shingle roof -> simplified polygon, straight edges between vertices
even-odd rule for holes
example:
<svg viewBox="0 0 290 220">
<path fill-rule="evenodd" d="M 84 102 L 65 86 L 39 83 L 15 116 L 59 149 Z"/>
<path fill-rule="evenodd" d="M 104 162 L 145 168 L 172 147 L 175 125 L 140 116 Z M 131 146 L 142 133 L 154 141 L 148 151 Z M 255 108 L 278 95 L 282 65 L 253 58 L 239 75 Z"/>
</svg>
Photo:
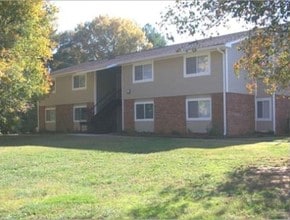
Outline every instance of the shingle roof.
<svg viewBox="0 0 290 220">
<path fill-rule="evenodd" d="M 61 69 L 55 71 L 51 73 L 53 75 L 75 73 L 95 71 L 105 69 L 112 67 L 130 63 L 148 60 L 156 58 L 171 56 L 181 53 L 184 53 L 191 50 L 198 50 L 198 49 L 215 47 L 224 45 L 227 43 L 235 41 L 242 38 L 246 37 L 248 32 L 247 31 L 243 32 L 239 32 L 237 33 L 208 38 L 200 40 L 167 46 L 160 48 L 155 48 L 138 52 L 121 55 L 114 58 L 96 61 L 92 61 Z"/>
</svg>

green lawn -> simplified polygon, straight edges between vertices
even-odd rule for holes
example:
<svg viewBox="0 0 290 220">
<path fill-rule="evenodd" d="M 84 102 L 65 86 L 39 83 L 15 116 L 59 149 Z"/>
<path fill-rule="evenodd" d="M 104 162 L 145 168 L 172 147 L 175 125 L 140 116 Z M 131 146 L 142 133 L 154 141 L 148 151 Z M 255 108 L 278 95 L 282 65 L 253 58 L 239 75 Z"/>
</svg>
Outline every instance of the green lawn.
<svg viewBox="0 0 290 220">
<path fill-rule="evenodd" d="M 290 170 L 287 166 L 287 160 L 289 156 L 289 139 L 285 138 L 237 139 L 188 139 L 149 137 L 87 136 L 57 135 L 26 136 L 0 137 L 0 219 L 157 219 L 241 219 L 288 218 L 290 209 L 289 188 L 290 183 L 289 174 Z"/>
</svg>

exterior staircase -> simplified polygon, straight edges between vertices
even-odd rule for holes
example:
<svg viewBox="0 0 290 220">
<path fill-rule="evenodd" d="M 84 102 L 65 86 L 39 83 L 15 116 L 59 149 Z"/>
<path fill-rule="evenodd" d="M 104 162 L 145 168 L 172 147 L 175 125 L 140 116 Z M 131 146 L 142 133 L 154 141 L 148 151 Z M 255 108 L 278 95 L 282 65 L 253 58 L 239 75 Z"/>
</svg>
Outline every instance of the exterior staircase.
<svg viewBox="0 0 290 220">
<path fill-rule="evenodd" d="M 118 110 L 121 106 L 121 91 L 120 89 L 118 90 L 113 90 L 107 93 L 104 97 L 99 100 L 98 101 L 91 110 L 93 115 L 89 121 L 88 122 L 88 131 L 92 133 L 109 133 L 117 131 L 117 118 Z"/>
</svg>

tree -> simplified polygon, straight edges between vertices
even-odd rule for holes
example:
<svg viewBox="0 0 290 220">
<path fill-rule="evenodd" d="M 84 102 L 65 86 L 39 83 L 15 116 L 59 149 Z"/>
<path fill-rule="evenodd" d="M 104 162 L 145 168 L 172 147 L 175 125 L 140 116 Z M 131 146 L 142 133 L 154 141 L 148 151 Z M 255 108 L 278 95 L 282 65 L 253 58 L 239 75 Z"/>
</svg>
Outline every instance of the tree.
<svg viewBox="0 0 290 220">
<path fill-rule="evenodd" d="M 73 32 L 67 31 L 59 35 L 59 47 L 57 51 L 54 55 L 54 59 L 52 65 L 53 70 L 81 63 L 85 61 L 110 58 L 127 53 L 139 51 L 143 49 L 152 47 L 152 44 L 148 42 L 142 29 L 135 23 L 130 20 L 121 18 L 111 18 L 107 16 L 100 16 L 89 22 L 83 24 L 79 24 Z"/>
<path fill-rule="evenodd" d="M 38 0 L 28 0 L 24 1 L 0 1 L 0 92 L 0 132 L 9 132 L 17 122 L 19 118 L 19 114 L 28 110 L 29 108 L 27 103 L 34 101 L 43 95 L 49 92 L 50 88 L 50 81 L 47 68 L 47 62 L 51 57 L 54 44 L 51 38 L 53 31 L 53 22 L 56 9 L 46 1 Z"/>
<path fill-rule="evenodd" d="M 222 1 L 216 0 L 209 0 L 207 1 L 197 0 L 191 1 L 176 1 L 175 5 L 168 8 L 162 17 L 162 25 L 175 25 L 178 33 L 192 35 L 199 33 L 204 35 L 220 25 L 226 25 L 232 19 L 236 19 L 239 21 L 243 21 L 247 24 L 251 24 L 254 28 L 250 31 L 246 40 L 244 40 L 239 49 L 244 53 L 243 57 L 235 64 L 235 69 L 236 73 L 246 72 L 249 79 L 248 89 L 252 90 L 255 88 L 257 80 L 263 79 L 269 93 L 276 91 L 290 88 L 289 39 L 289 21 L 290 1 L 274 0 L 252 1 L 254 0 L 226 0 Z"/>
<path fill-rule="evenodd" d="M 166 38 L 159 33 L 157 31 L 152 25 L 147 23 L 142 29 L 145 34 L 145 35 L 148 40 L 153 46 L 154 48 L 159 47 L 163 47 L 167 45 Z"/>
</svg>

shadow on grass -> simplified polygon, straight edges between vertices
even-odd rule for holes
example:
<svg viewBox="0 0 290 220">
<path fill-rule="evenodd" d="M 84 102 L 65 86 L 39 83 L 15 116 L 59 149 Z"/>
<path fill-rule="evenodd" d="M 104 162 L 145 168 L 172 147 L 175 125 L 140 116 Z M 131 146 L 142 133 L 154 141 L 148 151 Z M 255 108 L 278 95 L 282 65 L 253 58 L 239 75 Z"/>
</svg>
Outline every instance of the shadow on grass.
<svg viewBox="0 0 290 220">
<path fill-rule="evenodd" d="M 49 147 L 86 150 L 94 150 L 110 152 L 118 152 L 138 154 L 143 154 L 160 152 L 183 148 L 194 148 L 209 149 L 229 147 L 248 144 L 253 144 L 261 142 L 270 142 L 276 140 L 272 137 L 262 138 L 242 138 L 208 139 L 184 138 L 154 137 L 135 137 L 127 136 L 105 135 L 90 135 L 84 136 L 61 134 L 47 134 L 45 135 L 30 135 L 8 136 L 0 136 L 0 147 L 9 147 L 32 146 Z"/>
<path fill-rule="evenodd" d="M 190 217 L 191 219 L 224 218 L 231 218 L 234 216 L 238 218 L 255 218 L 286 219 L 290 218 L 290 194 L 289 190 L 290 182 L 290 170 L 289 163 L 287 162 L 279 166 L 273 167 L 251 167 L 244 169 L 239 169 L 227 174 L 225 182 L 214 186 L 212 185 L 210 175 L 203 175 L 194 183 L 189 184 L 185 187 L 178 188 L 168 187 L 159 192 L 160 202 L 153 201 L 148 204 L 134 208 L 130 211 L 129 216 L 138 219 L 153 219 L 160 218 L 165 219 L 174 219 L 182 217 Z"/>
</svg>

